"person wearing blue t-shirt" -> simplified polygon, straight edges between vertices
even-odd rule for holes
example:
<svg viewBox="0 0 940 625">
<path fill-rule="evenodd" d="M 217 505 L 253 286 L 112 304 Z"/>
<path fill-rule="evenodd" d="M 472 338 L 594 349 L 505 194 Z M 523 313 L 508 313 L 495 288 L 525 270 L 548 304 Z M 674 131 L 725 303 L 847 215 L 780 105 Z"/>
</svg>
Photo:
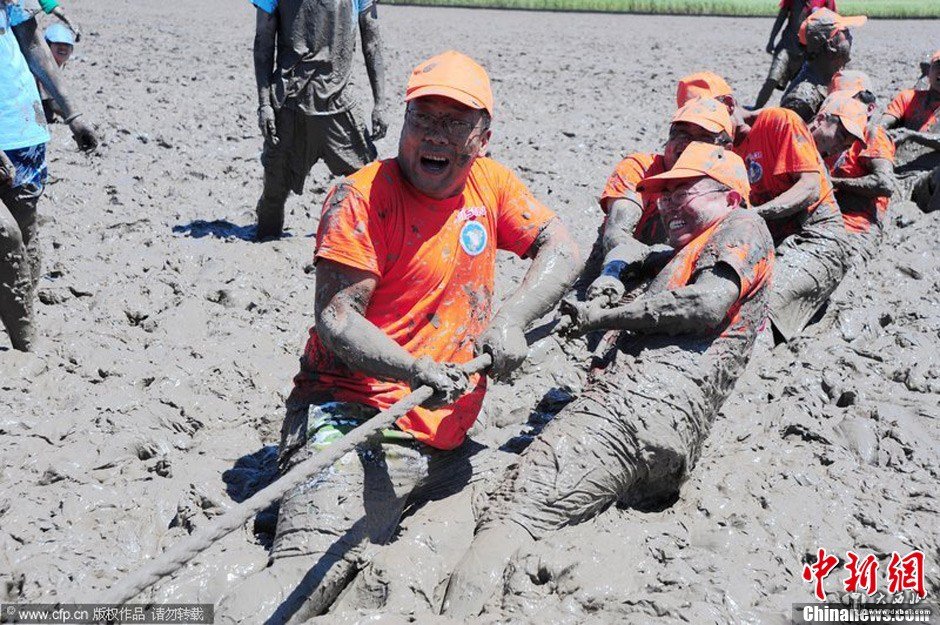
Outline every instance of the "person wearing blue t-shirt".
<svg viewBox="0 0 940 625">
<path fill-rule="evenodd" d="M 46 179 L 45 145 L 49 137 L 36 83 L 36 78 L 54 100 L 64 116 L 80 149 L 87 150 L 97 146 L 97 139 L 90 127 L 85 124 L 67 96 L 55 63 L 32 14 L 23 8 L 18 0 L 0 0 L 0 152 L 0 231 L 0 316 L 15 350 L 30 351 L 35 337 L 33 302 L 40 271 L 40 259 L 37 232 L 37 207 Z"/>
<path fill-rule="evenodd" d="M 372 142 L 385 136 L 384 64 L 375 0 L 250 0 L 257 8 L 254 48 L 254 63 L 258 94 L 258 120 L 264 139 L 262 162 L 264 169 L 263 191 L 257 205 L 257 239 L 263 240 L 281 237 L 283 228 L 285 203 L 291 191 L 301 195 L 305 180 L 313 165 L 322 158 L 333 175 L 344 176 L 352 173 L 374 160 L 378 154 Z M 359 37 L 362 42 L 363 54 L 374 100 L 371 133 L 366 127 L 349 85 L 352 72 L 352 62 Z"/>
</svg>

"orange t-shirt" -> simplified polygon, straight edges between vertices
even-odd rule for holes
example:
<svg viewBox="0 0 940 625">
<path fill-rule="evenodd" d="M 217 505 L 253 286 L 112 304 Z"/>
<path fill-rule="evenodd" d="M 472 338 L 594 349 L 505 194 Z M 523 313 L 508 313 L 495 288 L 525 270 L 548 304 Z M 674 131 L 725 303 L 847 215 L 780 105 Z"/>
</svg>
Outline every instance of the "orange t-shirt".
<svg viewBox="0 0 940 625">
<path fill-rule="evenodd" d="M 645 153 L 633 153 L 624 158 L 616 167 L 613 173 L 609 176 L 599 201 L 601 208 L 606 214 L 612 201 L 627 197 L 627 192 L 631 192 L 639 196 L 642 202 L 642 214 L 634 230 L 634 238 L 648 245 L 664 242 L 666 237 L 659 215 L 657 204 L 660 194 L 652 192 L 638 193 L 637 186 L 644 178 L 662 173 L 666 171 L 662 155 Z"/>
<path fill-rule="evenodd" d="M 654 293 L 677 289 L 688 285 L 698 273 L 722 263 L 727 264 L 738 276 L 740 283 L 740 291 L 738 299 L 730 309 L 724 321 L 715 331 L 722 338 L 744 339 L 751 342 L 766 318 L 770 279 L 775 256 L 773 242 L 763 219 L 753 211 L 735 210 L 680 249 L 661 272 L 650 282 L 649 292 Z"/>
<path fill-rule="evenodd" d="M 825 166 L 819 154 L 812 136 L 805 124 L 795 112 L 781 108 L 765 108 L 758 114 L 748 134 L 733 149 L 745 162 L 751 187 L 750 201 L 753 206 L 758 206 L 772 200 L 791 188 L 800 174 L 807 172 L 819 172 L 821 180 L 819 200 L 805 210 L 811 214 L 820 204 L 829 203 L 835 206 L 834 192 Z M 800 213 L 778 220 L 768 221 L 768 227 L 776 242 L 799 230 Z"/>
<path fill-rule="evenodd" d="M 937 121 L 940 113 L 940 95 L 935 95 L 931 100 L 929 90 L 902 90 L 887 107 L 885 114 L 897 118 L 904 127 L 915 131 L 924 132 L 933 128 Z"/>
<path fill-rule="evenodd" d="M 895 145 L 883 128 L 877 127 L 866 129 L 867 145 L 856 140 L 851 147 L 841 154 L 826 160 L 833 178 L 859 178 L 870 174 L 869 162 L 873 159 L 884 159 L 894 163 Z M 867 199 L 867 210 L 850 209 L 846 207 L 849 203 L 839 201 L 847 231 L 855 233 L 867 233 L 873 223 L 883 223 L 890 199 L 887 195 Z M 837 199 L 843 191 L 836 191 Z"/>
<path fill-rule="evenodd" d="M 473 342 L 490 323 L 497 247 L 524 256 L 544 226 L 554 217 L 554 213 L 537 201 L 522 182 L 509 170 L 491 159 L 476 159 L 462 194 L 445 200 L 434 200 L 422 195 L 405 181 L 395 159 L 374 162 L 334 186 L 326 198 L 318 230 L 315 259 L 327 259 L 374 274 L 378 281 L 364 317 L 415 357 L 428 356 L 439 362 L 462 363 L 473 358 Z M 313 326 L 294 385 L 303 393 L 329 394 L 337 401 L 357 402 L 384 410 L 411 390 L 405 383 L 385 381 L 349 369 L 323 344 Z M 471 390 L 452 405 L 435 411 L 418 407 L 397 421 L 398 426 L 429 445 L 443 450 L 458 447 L 480 411 L 487 378 L 477 375 L 471 378 Z"/>
</svg>

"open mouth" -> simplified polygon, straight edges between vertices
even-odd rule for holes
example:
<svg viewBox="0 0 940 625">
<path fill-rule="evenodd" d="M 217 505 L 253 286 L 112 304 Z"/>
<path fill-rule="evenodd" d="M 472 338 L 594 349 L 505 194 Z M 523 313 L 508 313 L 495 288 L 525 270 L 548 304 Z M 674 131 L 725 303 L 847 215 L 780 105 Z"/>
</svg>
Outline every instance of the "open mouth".
<svg viewBox="0 0 940 625">
<path fill-rule="evenodd" d="M 420 158 L 422 168 L 432 174 L 438 174 L 444 171 L 448 167 L 450 160 L 445 157 L 437 155 L 422 155 Z"/>
<path fill-rule="evenodd" d="M 668 222 L 667 226 L 670 231 L 675 231 L 680 230 L 686 227 L 686 223 L 684 220 L 676 218 L 678 219 L 673 219 Z"/>
</svg>

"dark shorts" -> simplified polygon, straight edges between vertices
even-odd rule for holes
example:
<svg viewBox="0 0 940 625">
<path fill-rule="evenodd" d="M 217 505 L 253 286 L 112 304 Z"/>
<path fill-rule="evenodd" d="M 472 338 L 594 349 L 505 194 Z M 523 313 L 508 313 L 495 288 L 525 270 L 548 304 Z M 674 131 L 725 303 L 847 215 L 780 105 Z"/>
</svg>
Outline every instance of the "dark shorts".
<svg viewBox="0 0 940 625">
<path fill-rule="evenodd" d="M 787 85 L 799 72 L 803 62 L 803 54 L 799 51 L 782 47 L 775 52 L 767 78 L 775 83 L 777 89 L 781 90 L 785 89 Z"/>
<path fill-rule="evenodd" d="M 275 174 L 293 193 L 302 194 L 305 180 L 314 164 L 322 158 L 333 175 L 344 176 L 352 173 L 371 162 L 377 157 L 377 151 L 364 124 L 353 109 L 330 115 L 309 115 L 286 105 L 276 112 L 276 121 L 278 141 L 276 146 L 266 141 L 261 159 L 266 171 Z"/>
</svg>

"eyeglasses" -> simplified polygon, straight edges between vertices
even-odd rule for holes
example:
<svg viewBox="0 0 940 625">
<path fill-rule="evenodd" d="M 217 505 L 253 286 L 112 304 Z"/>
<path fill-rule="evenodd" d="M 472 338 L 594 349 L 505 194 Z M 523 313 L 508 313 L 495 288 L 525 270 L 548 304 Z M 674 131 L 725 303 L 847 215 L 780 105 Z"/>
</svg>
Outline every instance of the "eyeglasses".
<svg viewBox="0 0 940 625">
<path fill-rule="evenodd" d="M 467 141 L 477 125 L 468 121 L 447 116 L 436 116 L 409 108 L 406 112 L 406 119 L 416 128 L 425 132 L 431 132 L 440 129 L 449 140 L 457 142 Z"/>
<path fill-rule="evenodd" d="M 713 189 L 693 194 L 665 194 L 660 197 L 657 202 L 657 206 L 661 212 L 667 211 L 671 209 L 677 209 L 687 206 L 690 202 L 696 198 L 710 194 L 724 192 L 724 189 Z"/>
</svg>

